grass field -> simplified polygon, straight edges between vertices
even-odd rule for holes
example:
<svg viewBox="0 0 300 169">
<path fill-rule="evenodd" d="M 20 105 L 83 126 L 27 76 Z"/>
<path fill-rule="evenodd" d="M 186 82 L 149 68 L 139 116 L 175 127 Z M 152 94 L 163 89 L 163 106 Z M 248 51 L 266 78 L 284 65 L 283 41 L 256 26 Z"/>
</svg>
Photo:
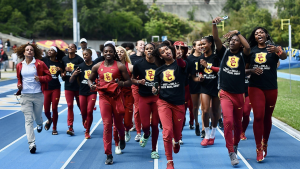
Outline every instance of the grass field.
<svg viewBox="0 0 300 169">
<path fill-rule="evenodd" d="M 294 68 L 292 69 L 291 70 L 291 74 L 300 75 L 300 68 Z M 278 72 L 289 73 L 289 69 L 280 69 L 282 70 L 278 70 Z"/>
<path fill-rule="evenodd" d="M 290 92 L 290 87 L 289 80 L 287 79 L 278 78 L 278 96 L 276 106 L 274 111 L 273 116 L 289 125 L 298 130 L 300 130 L 300 82 L 298 81 L 291 81 L 292 83 L 292 92 Z"/>
</svg>

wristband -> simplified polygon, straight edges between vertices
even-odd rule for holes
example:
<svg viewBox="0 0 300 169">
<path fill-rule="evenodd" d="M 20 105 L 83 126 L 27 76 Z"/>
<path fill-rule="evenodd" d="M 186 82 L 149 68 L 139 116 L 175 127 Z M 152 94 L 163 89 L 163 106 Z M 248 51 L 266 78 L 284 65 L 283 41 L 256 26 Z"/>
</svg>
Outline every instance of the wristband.
<svg viewBox="0 0 300 169">
<path fill-rule="evenodd" d="M 276 55 L 280 56 L 283 52 L 281 48 L 281 46 L 277 46 L 277 50 L 278 48 L 279 50 L 277 53 L 276 51 Z"/>
<path fill-rule="evenodd" d="M 240 35 L 241 34 L 239 30 L 238 33 L 235 35 Z"/>
</svg>

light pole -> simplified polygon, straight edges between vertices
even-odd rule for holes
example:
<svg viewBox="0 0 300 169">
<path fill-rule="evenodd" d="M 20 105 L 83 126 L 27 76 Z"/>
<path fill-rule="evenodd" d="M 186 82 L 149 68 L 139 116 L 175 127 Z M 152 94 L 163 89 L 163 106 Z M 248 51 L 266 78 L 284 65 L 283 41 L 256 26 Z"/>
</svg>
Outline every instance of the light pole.
<svg viewBox="0 0 300 169">
<path fill-rule="evenodd" d="M 76 45 L 77 47 L 78 45 L 78 41 L 77 26 L 78 28 L 77 19 L 77 0 L 74 0 L 72 1 L 73 5 L 73 40 Z"/>
</svg>

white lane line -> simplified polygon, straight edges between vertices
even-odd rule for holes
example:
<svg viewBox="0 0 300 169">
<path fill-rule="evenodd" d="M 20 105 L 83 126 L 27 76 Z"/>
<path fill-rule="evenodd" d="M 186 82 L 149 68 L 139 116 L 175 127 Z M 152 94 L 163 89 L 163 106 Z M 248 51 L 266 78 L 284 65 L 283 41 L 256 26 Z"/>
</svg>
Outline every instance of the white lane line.
<svg viewBox="0 0 300 169">
<path fill-rule="evenodd" d="M 6 149 L 20 140 L 27 135 L 25 134 L 23 135 L 11 143 L 0 150 L 0 152 L 4 151 Z M 65 109 L 61 111 L 58 115 L 59 115 L 64 112 L 64 111 L 68 109 L 69 108 L 65 108 Z M 47 120 L 43 122 L 43 125 L 46 125 L 44 124 L 48 121 Z M 35 130 L 38 128 L 36 127 L 33 129 Z"/>
<path fill-rule="evenodd" d="M 19 109 L 18 111 L 16 111 L 12 113 L 0 118 L 0 120 L 5 118 L 6 117 L 7 117 L 16 113 L 20 111 Z"/>
<path fill-rule="evenodd" d="M 158 169 L 158 159 L 154 159 L 154 169 Z M 157 146 L 156 150 L 158 154 L 158 143 L 159 139 L 157 142 L 156 148 Z"/>
<path fill-rule="evenodd" d="M 252 167 L 242 155 L 238 150 L 237 153 L 237 154 L 242 160 L 249 169 L 254 169 Z M 222 136 L 224 137 L 224 133 L 217 127 L 217 129 Z"/>
<path fill-rule="evenodd" d="M 77 153 L 80 149 L 85 143 L 88 139 L 84 139 L 81 143 L 72 154 L 67 160 L 61 168 L 62 169 L 66 168 L 69 163 L 70 163 L 73 158 Z M 91 136 L 92 134 L 102 121 L 102 118 L 101 118 L 94 127 L 90 133 Z"/>
<path fill-rule="evenodd" d="M 283 131 L 284 132 L 291 136 L 297 140 L 300 141 L 300 132 L 290 126 L 283 122 L 282 122 L 279 120 L 273 117 L 272 118 L 272 124 Z"/>
</svg>

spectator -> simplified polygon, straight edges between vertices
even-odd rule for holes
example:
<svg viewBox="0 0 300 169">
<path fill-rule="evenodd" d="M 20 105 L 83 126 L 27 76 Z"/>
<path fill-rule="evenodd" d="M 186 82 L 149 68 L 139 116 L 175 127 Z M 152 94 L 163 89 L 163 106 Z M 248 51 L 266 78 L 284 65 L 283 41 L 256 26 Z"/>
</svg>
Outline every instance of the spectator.
<svg viewBox="0 0 300 169">
<path fill-rule="evenodd" d="M 17 44 L 13 44 L 15 45 L 12 47 L 13 50 L 17 48 Z"/>
<path fill-rule="evenodd" d="M 6 72 L 6 70 L 8 66 L 8 57 L 6 53 L 2 48 L 1 50 L 0 56 L 1 58 L 1 63 L 3 63 L 3 68 Z"/>
<path fill-rule="evenodd" d="M 13 64 L 12 71 L 14 71 L 14 69 L 18 62 L 18 58 L 16 53 L 14 53 L 16 52 L 12 53 L 11 57 L 12 57 Z"/>
<path fill-rule="evenodd" d="M 10 50 L 10 46 L 11 46 L 9 39 L 7 39 L 7 41 L 5 43 L 5 48 L 7 48 L 7 52 L 11 51 Z"/>
<path fill-rule="evenodd" d="M 80 43 L 81 49 L 77 50 L 76 54 L 80 56 L 82 59 L 83 57 L 83 51 L 88 48 L 87 45 L 87 40 L 84 38 L 83 37 L 80 41 Z M 98 58 L 96 51 L 93 49 L 89 48 L 92 52 L 92 61 L 93 61 Z"/>
</svg>

